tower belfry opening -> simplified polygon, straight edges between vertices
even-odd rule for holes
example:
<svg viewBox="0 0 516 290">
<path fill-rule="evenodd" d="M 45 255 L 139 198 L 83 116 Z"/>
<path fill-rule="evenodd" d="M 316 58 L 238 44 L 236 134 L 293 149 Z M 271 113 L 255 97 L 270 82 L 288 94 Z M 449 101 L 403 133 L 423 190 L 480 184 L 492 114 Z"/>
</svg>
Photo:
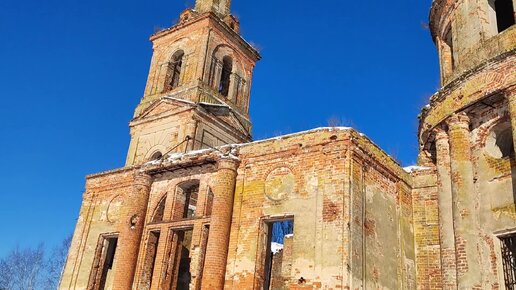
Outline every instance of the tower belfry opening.
<svg viewBox="0 0 516 290">
<path fill-rule="evenodd" d="M 222 18 L 229 15 L 230 13 L 230 0 L 196 0 L 195 9 L 196 11 L 201 13 L 208 12 L 210 11 L 215 13 Z"/>
<path fill-rule="evenodd" d="M 152 160 L 162 159 L 153 155 L 157 152 L 178 153 L 200 149 L 204 147 L 211 148 L 228 144 L 244 143 L 252 140 L 251 131 L 252 126 L 249 115 L 250 91 L 254 67 L 260 56 L 256 49 L 243 39 L 239 32 L 239 23 L 237 18 L 230 14 L 230 0 L 197 0 L 194 9 L 187 9 L 181 13 L 178 23 L 172 27 L 155 33 L 151 38 L 154 48 L 148 79 L 144 95 L 135 111 L 134 118 L 130 123 L 131 141 L 126 163 L 130 165 L 137 165 Z M 187 137 L 189 142 L 181 144 Z"/>
</svg>

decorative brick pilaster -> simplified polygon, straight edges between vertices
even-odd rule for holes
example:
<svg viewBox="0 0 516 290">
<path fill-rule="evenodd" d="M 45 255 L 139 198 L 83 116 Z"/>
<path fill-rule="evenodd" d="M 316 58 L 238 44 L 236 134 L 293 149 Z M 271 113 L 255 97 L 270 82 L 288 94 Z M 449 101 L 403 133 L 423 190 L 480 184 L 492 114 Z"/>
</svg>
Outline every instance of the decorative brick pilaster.
<svg viewBox="0 0 516 290">
<path fill-rule="evenodd" d="M 144 224 L 148 204 L 150 189 L 152 181 L 152 177 L 144 173 L 138 172 L 135 177 L 133 188 L 124 198 L 122 210 L 121 219 L 119 226 L 119 235 L 115 271 L 113 285 L 113 290 L 127 290 L 132 289 L 132 285 L 135 273 L 138 255 Z"/>
<path fill-rule="evenodd" d="M 505 94 L 508 102 L 509 112 L 511 123 L 513 140 L 514 148 L 516 148 L 516 86 L 515 86 L 510 90 L 508 90 Z"/>
<path fill-rule="evenodd" d="M 451 116 L 447 121 L 449 128 L 451 178 L 453 201 L 453 217 L 454 223 L 457 278 L 457 289 L 480 289 L 481 285 L 480 256 L 477 249 L 478 243 L 478 227 L 476 210 L 478 203 L 475 192 L 473 168 L 470 137 L 470 118 L 464 113 L 459 113 Z"/>
<path fill-rule="evenodd" d="M 439 206 L 439 225 L 441 256 L 441 269 L 443 285 L 443 289 L 457 289 L 456 261 L 454 229 L 454 222 L 452 204 L 452 191 L 451 184 L 452 184 L 450 168 L 450 151 L 448 134 L 443 128 L 439 127 L 434 130 L 435 136 L 437 164 L 436 163 L 438 178 Z"/>
<path fill-rule="evenodd" d="M 230 231 L 237 171 L 239 161 L 232 159 L 223 159 L 218 162 L 218 171 L 212 186 L 214 197 L 208 242 L 207 245 L 204 270 L 202 280 L 202 289 L 222 290 L 224 286 Z"/>
</svg>

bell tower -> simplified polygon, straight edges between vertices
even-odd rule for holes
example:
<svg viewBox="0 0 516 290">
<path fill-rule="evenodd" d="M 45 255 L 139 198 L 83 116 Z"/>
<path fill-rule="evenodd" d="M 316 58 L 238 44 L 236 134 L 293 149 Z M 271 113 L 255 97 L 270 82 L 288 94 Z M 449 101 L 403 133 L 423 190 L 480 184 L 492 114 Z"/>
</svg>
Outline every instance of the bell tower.
<svg viewBox="0 0 516 290">
<path fill-rule="evenodd" d="M 243 143 L 251 141 L 251 123 L 249 117 L 250 91 L 254 67 L 260 56 L 256 49 L 241 37 L 238 19 L 230 14 L 230 0 L 196 0 L 195 9 L 187 9 L 181 13 L 178 23 L 171 27 L 157 32 L 149 38 L 153 45 L 153 53 L 147 83 L 143 97 L 135 111 L 134 117 L 130 123 L 131 140 L 126 165 L 141 164 L 173 152 L 183 152 L 235 143 Z"/>
<path fill-rule="evenodd" d="M 197 0 L 196 2 L 195 9 L 196 11 L 201 13 L 208 12 L 210 11 L 215 13 L 223 18 L 229 15 L 230 13 L 230 7 L 231 1 L 229 0 Z"/>
</svg>

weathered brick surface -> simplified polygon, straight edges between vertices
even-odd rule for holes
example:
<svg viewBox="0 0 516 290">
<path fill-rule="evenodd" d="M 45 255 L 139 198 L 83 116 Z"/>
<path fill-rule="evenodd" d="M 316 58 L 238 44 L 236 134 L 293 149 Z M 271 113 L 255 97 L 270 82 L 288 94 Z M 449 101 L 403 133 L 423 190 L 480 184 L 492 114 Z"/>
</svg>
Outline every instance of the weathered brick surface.
<svg viewBox="0 0 516 290">
<path fill-rule="evenodd" d="M 118 246 L 104 289 L 176 289 L 179 282 L 191 289 L 260 289 L 264 286 L 269 223 L 280 220 L 294 219 L 294 230 L 281 255 L 289 261 L 274 265 L 273 284 L 286 289 L 502 289 L 504 284 L 499 237 L 516 231 L 515 171 L 516 120 L 515 25 L 501 33 L 492 33 L 492 18 L 486 17 L 486 1 L 468 0 L 434 0 L 430 17 L 430 27 L 440 55 L 442 88 L 432 97 L 420 116 L 418 166 L 409 175 L 389 156 L 366 137 L 349 128 L 324 128 L 250 143 L 249 101 L 252 72 L 260 56 L 240 35 L 238 19 L 230 14 L 230 0 L 196 0 L 196 9 L 185 9 L 176 25 L 151 36 L 154 52 L 144 95 L 130 124 L 131 138 L 126 167 L 88 177 L 82 205 L 60 289 L 99 289 L 99 262 L 104 260 L 103 237 L 118 237 Z M 172 58 L 179 50 L 184 52 L 179 77 L 173 81 Z M 233 59 L 230 75 L 222 69 L 226 57 Z M 227 94 L 221 89 L 223 72 L 228 78 Z M 451 26 L 452 44 L 446 36 Z M 158 152 L 166 155 L 157 159 Z"/>
</svg>

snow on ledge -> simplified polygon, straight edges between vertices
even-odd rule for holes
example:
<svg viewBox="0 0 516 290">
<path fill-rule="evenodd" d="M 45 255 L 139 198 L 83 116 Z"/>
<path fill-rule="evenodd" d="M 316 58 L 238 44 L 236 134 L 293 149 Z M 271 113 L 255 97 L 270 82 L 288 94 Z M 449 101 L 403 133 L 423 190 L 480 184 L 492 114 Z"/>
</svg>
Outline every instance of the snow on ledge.
<svg viewBox="0 0 516 290">
<path fill-rule="evenodd" d="M 217 156 L 221 159 L 237 160 L 240 160 L 238 156 L 238 145 L 225 145 L 220 147 L 217 149 L 202 149 L 198 150 L 190 151 L 186 153 L 171 153 L 166 155 L 160 159 L 147 162 L 146 165 L 160 165 L 164 163 L 169 163 L 176 164 L 181 162 L 186 159 L 191 158 L 199 157 L 205 155 L 215 154 Z M 223 148 L 224 152 L 218 150 Z"/>
<path fill-rule="evenodd" d="M 412 165 L 414 166 L 409 166 L 402 168 L 408 173 L 412 173 L 417 171 L 421 171 L 430 169 L 431 168 L 427 167 Z"/>
</svg>

